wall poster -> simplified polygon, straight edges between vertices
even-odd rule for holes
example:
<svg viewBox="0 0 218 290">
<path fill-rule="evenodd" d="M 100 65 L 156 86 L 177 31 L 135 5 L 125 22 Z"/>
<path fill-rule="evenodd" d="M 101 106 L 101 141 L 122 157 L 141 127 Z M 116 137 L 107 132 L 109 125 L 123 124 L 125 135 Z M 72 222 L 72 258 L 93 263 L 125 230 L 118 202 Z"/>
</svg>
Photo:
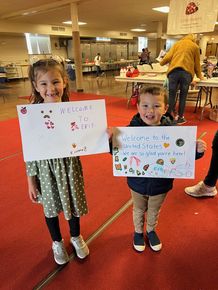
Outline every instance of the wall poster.
<svg viewBox="0 0 218 290">
<path fill-rule="evenodd" d="M 184 34 L 195 33 L 210 32 L 214 31 L 215 22 L 217 21 L 218 1 L 216 0 L 198 0 L 194 1 L 186 0 L 170 0 L 170 9 L 168 17 L 167 34 L 175 34 L 173 35 Z"/>
</svg>

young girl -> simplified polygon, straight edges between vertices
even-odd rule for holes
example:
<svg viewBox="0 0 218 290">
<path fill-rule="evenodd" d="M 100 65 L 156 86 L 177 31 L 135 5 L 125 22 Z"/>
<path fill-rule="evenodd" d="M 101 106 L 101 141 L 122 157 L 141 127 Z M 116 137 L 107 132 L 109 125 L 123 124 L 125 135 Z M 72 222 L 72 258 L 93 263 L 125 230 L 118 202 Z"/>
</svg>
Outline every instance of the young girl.
<svg viewBox="0 0 218 290">
<path fill-rule="evenodd" d="M 38 202 L 43 205 L 45 220 L 53 242 L 52 246 L 55 262 L 60 265 L 69 262 L 69 257 L 66 251 L 60 230 L 58 215 L 63 210 L 66 221 L 68 220 L 71 236 L 70 241 L 75 249 L 77 256 L 82 259 L 89 255 L 89 250 L 80 233 L 80 216 L 87 214 L 88 210 L 84 190 L 84 185 L 82 169 L 79 157 L 69 157 L 67 158 L 61 158 L 35 161 L 31 162 L 26 162 L 26 166 L 28 185 L 29 196 L 32 202 Z M 30 66 L 29 77 L 32 87 L 32 104 L 42 103 L 61 102 L 69 101 L 67 77 L 63 64 L 53 59 L 42 59 Z"/>
</svg>

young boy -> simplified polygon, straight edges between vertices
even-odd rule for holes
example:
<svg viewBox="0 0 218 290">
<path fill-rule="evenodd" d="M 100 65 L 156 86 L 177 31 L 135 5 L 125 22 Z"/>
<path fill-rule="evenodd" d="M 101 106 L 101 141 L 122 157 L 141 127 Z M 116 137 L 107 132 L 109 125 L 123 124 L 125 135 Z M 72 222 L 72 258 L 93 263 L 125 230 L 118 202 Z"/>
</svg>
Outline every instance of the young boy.
<svg viewBox="0 0 218 290">
<path fill-rule="evenodd" d="M 159 212 L 167 193 L 173 186 L 173 179 L 168 178 L 132 177 L 127 177 L 127 181 L 133 200 L 133 220 L 135 231 L 134 233 L 133 246 L 136 251 L 141 252 L 145 250 L 144 230 L 145 214 L 147 211 L 146 224 L 146 233 L 151 249 L 155 251 L 160 251 L 162 247 L 162 244 L 155 231 L 158 221 Z M 138 112 L 132 119 L 129 125 L 133 127 L 142 126 L 168 126 L 172 125 L 171 120 L 164 115 L 167 109 L 167 95 L 164 89 L 157 87 L 150 87 L 146 88 L 142 88 L 137 106 Z M 206 147 L 206 143 L 200 139 L 196 144 L 196 159 L 202 157 Z"/>
</svg>

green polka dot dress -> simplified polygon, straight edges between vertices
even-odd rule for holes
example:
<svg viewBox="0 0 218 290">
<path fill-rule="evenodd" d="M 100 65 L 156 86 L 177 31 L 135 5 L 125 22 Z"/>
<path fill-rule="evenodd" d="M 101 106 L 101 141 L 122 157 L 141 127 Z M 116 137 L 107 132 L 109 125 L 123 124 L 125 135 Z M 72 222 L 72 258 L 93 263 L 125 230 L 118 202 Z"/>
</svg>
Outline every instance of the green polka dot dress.
<svg viewBox="0 0 218 290">
<path fill-rule="evenodd" d="M 64 213 L 64 215 L 67 220 L 71 219 L 73 215 L 78 217 L 87 214 L 88 212 L 87 204 L 84 189 L 84 185 L 82 168 L 81 163 L 79 157 L 71 157 L 67 158 L 62 158 L 45 160 L 26 162 L 26 170 L 28 176 L 35 176 L 38 184 L 38 189 L 39 193 L 38 202 L 42 204 L 44 209 L 44 213 L 47 218 L 56 217 L 62 210 Z"/>
</svg>

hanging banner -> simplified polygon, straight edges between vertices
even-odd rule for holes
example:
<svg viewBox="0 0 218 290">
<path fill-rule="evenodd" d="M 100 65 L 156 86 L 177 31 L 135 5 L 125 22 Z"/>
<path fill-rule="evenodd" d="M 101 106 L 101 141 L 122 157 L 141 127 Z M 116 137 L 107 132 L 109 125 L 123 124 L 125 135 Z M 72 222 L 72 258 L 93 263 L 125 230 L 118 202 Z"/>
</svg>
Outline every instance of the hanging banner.
<svg viewBox="0 0 218 290">
<path fill-rule="evenodd" d="M 105 100 L 89 100 L 85 101 L 66 102 L 56 103 L 49 103 L 25 105 L 18 105 L 17 108 L 20 126 L 22 141 L 24 160 L 29 161 L 77 156 L 109 152 L 108 136 L 106 132 L 107 125 L 105 104 Z"/>
<path fill-rule="evenodd" d="M 115 127 L 113 133 L 113 170 L 114 176 L 142 177 L 171 178 L 194 178 L 195 164 L 196 138 L 196 126 L 183 127 L 167 126 L 155 126 L 153 127 L 147 126 L 145 127 Z"/>
<path fill-rule="evenodd" d="M 218 0 L 198 0 L 194 1 L 186 0 L 170 0 L 170 11 L 168 17 L 167 34 L 180 34 L 199 33 L 215 31 L 214 30 L 215 23 L 217 19 Z"/>
</svg>

